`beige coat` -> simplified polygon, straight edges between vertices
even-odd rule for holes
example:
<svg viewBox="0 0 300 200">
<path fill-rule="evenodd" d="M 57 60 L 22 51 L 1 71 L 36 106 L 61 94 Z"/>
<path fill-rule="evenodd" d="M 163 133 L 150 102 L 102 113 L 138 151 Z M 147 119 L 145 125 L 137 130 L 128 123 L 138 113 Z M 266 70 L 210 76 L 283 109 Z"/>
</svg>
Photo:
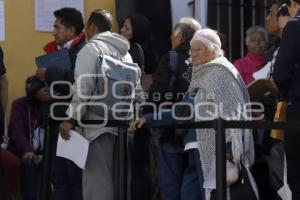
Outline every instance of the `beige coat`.
<svg viewBox="0 0 300 200">
<path fill-rule="evenodd" d="M 88 102 L 88 98 L 83 98 L 79 95 L 80 93 L 85 96 L 91 96 L 93 93 L 96 86 L 96 77 L 85 77 L 81 79 L 80 76 L 92 74 L 96 74 L 96 62 L 101 54 L 109 55 L 113 55 L 121 60 L 128 62 L 132 62 L 132 59 L 128 52 L 130 45 L 128 41 L 123 37 L 118 34 L 109 32 L 104 32 L 96 35 L 84 46 L 78 54 L 75 67 L 75 82 L 73 85 L 73 97 L 71 102 L 70 107 L 67 112 L 68 116 L 78 121 L 78 119 L 91 120 L 99 120 L 100 118 L 95 114 L 87 110 L 87 106 L 82 106 L 83 104 Z M 77 131 L 81 132 L 84 137 L 91 142 L 95 139 L 100 135 L 108 132 L 112 134 L 117 135 L 117 128 L 107 127 L 103 127 L 96 126 L 92 127 L 82 127 Z"/>
</svg>

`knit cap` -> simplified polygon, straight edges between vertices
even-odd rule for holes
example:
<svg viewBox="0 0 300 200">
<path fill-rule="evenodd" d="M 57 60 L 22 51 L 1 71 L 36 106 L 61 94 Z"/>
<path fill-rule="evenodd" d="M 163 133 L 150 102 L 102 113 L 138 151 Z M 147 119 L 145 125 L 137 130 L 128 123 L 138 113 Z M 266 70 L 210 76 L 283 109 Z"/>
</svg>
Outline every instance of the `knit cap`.
<svg viewBox="0 0 300 200">
<path fill-rule="evenodd" d="M 221 49 L 221 43 L 220 38 L 214 30 L 210 29 L 203 29 L 196 31 L 190 43 L 191 44 L 195 41 L 200 41 L 207 44 L 208 43 L 212 44 Z"/>
</svg>

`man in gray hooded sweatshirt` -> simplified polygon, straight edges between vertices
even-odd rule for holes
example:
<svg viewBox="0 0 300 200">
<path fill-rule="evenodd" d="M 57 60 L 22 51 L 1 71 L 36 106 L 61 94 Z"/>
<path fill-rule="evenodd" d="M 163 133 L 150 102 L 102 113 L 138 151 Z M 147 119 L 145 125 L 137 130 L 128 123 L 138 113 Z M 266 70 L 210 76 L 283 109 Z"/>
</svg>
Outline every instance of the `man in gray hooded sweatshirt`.
<svg viewBox="0 0 300 200">
<path fill-rule="evenodd" d="M 73 128 L 75 123 L 74 122 L 82 119 L 87 120 L 99 120 L 99 116 L 88 110 L 88 106 L 84 106 L 80 110 L 80 104 L 88 102 L 88 100 L 80 95 L 91 96 L 96 88 L 96 77 L 86 77 L 81 79 L 81 83 L 77 85 L 81 75 L 97 74 L 96 69 L 96 64 L 100 55 L 109 55 L 120 60 L 128 62 L 133 62 L 128 52 L 130 46 L 128 41 L 123 37 L 118 34 L 111 32 L 112 28 L 112 16 L 107 10 L 96 10 L 91 13 L 87 23 L 86 33 L 89 40 L 87 44 L 80 51 L 77 56 L 75 71 L 75 82 L 73 86 L 74 95 L 67 112 L 71 119 L 60 124 L 60 134 L 65 139 L 70 139 L 69 130 Z M 90 143 L 88 155 L 84 171 L 83 172 L 83 200 L 114 200 L 113 171 L 113 164 L 114 150 L 117 133 L 117 128 L 109 127 L 86 127 L 81 129 L 82 134 Z M 80 118 L 77 117 L 79 113 Z"/>
</svg>

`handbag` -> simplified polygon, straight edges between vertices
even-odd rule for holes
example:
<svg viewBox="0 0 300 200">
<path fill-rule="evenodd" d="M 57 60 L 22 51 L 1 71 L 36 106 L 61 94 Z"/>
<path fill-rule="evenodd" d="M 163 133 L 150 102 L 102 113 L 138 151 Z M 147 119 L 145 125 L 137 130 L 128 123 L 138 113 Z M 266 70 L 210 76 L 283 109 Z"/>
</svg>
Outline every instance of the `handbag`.
<svg viewBox="0 0 300 200">
<path fill-rule="evenodd" d="M 257 195 L 250 180 L 251 180 L 251 176 L 250 178 L 249 172 L 246 168 L 242 162 L 240 165 L 239 177 L 237 181 L 229 187 L 230 197 L 231 200 L 258 200 Z"/>
<path fill-rule="evenodd" d="M 273 122 L 280 122 L 285 121 L 285 118 L 287 106 L 287 102 L 281 101 L 277 103 L 276 111 Z M 275 139 L 277 139 L 283 141 L 284 137 L 284 132 L 283 130 L 279 130 L 273 129 L 271 132 L 270 136 Z"/>
<path fill-rule="evenodd" d="M 231 163 L 228 159 L 226 162 L 226 181 L 227 187 L 231 186 L 233 184 L 237 181 L 239 177 L 239 173 L 238 166 L 232 162 Z"/>
</svg>

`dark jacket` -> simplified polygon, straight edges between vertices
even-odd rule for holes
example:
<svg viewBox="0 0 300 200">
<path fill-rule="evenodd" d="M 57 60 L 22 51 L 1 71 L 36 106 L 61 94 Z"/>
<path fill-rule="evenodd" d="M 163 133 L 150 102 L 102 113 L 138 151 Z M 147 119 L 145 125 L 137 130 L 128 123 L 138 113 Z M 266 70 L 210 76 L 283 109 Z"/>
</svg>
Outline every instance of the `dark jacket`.
<svg viewBox="0 0 300 200">
<path fill-rule="evenodd" d="M 37 125 L 37 115 L 36 108 L 30 106 L 29 102 L 26 97 L 22 97 L 13 101 L 9 126 L 9 138 L 10 136 L 9 148 L 18 155 L 21 156 L 25 153 L 28 152 L 33 152 L 33 147 L 30 143 L 31 138 L 33 133 L 33 131 Z"/>
<path fill-rule="evenodd" d="M 129 51 L 128 51 L 131 56 L 134 63 L 137 63 L 141 70 L 143 70 L 144 60 L 142 54 L 143 53 L 145 52 L 141 52 L 140 48 L 138 47 L 137 43 L 130 42 L 130 47 Z"/>
<path fill-rule="evenodd" d="M 168 53 L 163 56 L 162 57 L 158 66 L 155 78 L 150 88 L 149 93 L 149 97 L 148 101 L 153 102 L 158 105 L 161 103 L 166 101 L 177 102 L 182 100 L 183 94 L 178 99 L 175 94 L 181 93 L 185 93 L 188 89 L 190 82 L 192 69 L 191 68 L 192 66 L 187 64 L 186 61 L 190 56 L 188 52 L 190 47 L 186 44 L 180 44 L 175 50 L 177 53 L 177 64 L 175 72 L 175 79 L 172 90 L 169 91 L 168 85 L 170 80 L 172 76 L 171 66 L 169 65 L 170 59 L 170 54 Z M 168 99 L 170 98 L 165 98 L 165 92 L 172 92 L 174 98 Z M 159 93 L 162 98 L 156 102 L 156 96 L 155 98 L 154 93 Z"/>
<path fill-rule="evenodd" d="M 71 70 L 60 69 L 55 67 L 52 67 L 46 70 L 46 82 L 49 87 L 53 82 L 58 81 L 69 81 L 72 85 L 74 82 L 74 74 L 75 64 L 77 56 L 77 54 L 85 44 L 85 37 L 84 33 L 80 33 L 74 40 L 69 50 L 71 60 L 72 64 Z M 58 93 L 55 95 L 68 95 L 70 92 L 70 88 L 65 84 L 59 84 L 54 87 L 54 92 Z M 55 116 L 58 117 L 65 117 L 66 115 L 67 106 L 55 106 L 53 111 Z M 53 41 L 49 43 L 43 48 L 46 53 L 50 53 L 58 50 L 57 45 L 55 41 Z M 42 113 L 49 113 L 50 105 L 49 103 L 45 103 L 41 108 L 42 109 Z M 55 102 L 68 102 L 72 99 L 68 98 L 70 99 L 55 100 Z"/>
<path fill-rule="evenodd" d="M 63 80 L 66 81 L 70 81 L 72 84 L 74 81 L 74 74 L 75 64 L 77 56 L 77 54 L 80 50 L 85 44 L 85 38 L 84 33 L 80 33 L 75 39 L 71 45 L 69 51 L 72 64 L 71 70 L 67 70 L 61 69 L 54 67 L 48 68 L 46 74 L 46 82 L 50 85 L 55 81 L 59 81 Z M 58 50 L 57 45 L 55 41 L 53 41 L 47 44 L 46 44 L 44 48 L 43 48 L 46 53 L 50 53 Z M 68 88 L 64 87 L 57 87 L 57 92 L 65 94 L 68 94 Z"/>
<path fill-rule="evenodd" d="M 177 53 L 177 64 L 175 72 L 175 80 L 172 88 L 168 88 L 170 80 L 172 77 L 172 69 L 170 65 L 170 53 L 165 54 L 161 59 L 159 64 L 155 78 L 150 88 L 149 93 L 149 99 L 146 101 L 154 103 L 158 106 L 164 102 L 173 102 L 173 103 L 181 101 L 183 97 L 185 92 L 187 92 L 190 83 L 192 70 L 191 65 L 187 64 L 187 60 L 190 56 L 188 52 L 190 47 L 188 44 L 180 44 L 175 50 Z M 182 138 L 174 134 L 174 129 L 167 129 L 162 135 L 162 140 L 160 141 L 166 142 L 170 142 L 182 145 Z M 144 108 L 144 113 L 148 113 L 153 112 L 152 108 Z M 170 93 L 167 96 L 166 93 Z M 160 96 L 160 98 L 157 97 Z"/>
<path fill-rule="evenodd" d="M 275 64 L 274 65 L 273 78 L 281 93 L 287 98 L 290 103 L 294 104 L 298 104 L 300 107 L 300 87 L 299 89 L 300 81 L 300 36 L 299 38 L 300 32 L 300 9 L 296 16 L 289 21 L 284 29 L 282 39 L 280 45 L 279 51 L 277 55 Z"/>
</svg>

